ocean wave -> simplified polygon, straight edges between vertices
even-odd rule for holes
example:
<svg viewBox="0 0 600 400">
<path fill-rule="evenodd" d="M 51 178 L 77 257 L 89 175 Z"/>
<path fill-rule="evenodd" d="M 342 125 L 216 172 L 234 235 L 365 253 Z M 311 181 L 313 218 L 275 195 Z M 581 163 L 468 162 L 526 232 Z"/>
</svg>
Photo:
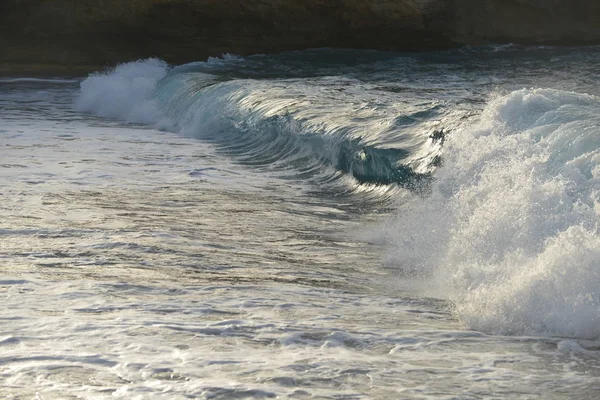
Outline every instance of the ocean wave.
<svg viewBox="0 0 600 400">
<path fill-rule="evenodd" d="M 600 242 L 598 234 L 600 219 L 600 99 L 590 95 L 547 89 L 524 89 L 490 99 L 477 124 L 458 130 L 447 142 L 444 166 L 437 171 L 431 195 L 426 201 L 407 207 L 376 236 L 387 238 L 393 249 L 389 256 L 389 264 L 405 275 L 419 278 L 430 293 L 437 295 L 442 293 L 453 302 L 456 315 L 468 328 L 504 334 L 539 334 L 598 339 L 600 335 Z"/>
<path fill-rule="evenodd" d="M 233 156 L 237 162 L 253 166 L 269 167 L 273 170 L 294 170 L 296 178 L 309 180 L 319 183 L 337 181 L 340 176 L 352 176 L 358 184 L 377 185 L 393 185 L 418 189 L 430 182 L 430 174 L 439 161 L 443 131 L 432 128 L 430 122 L 439 118 L 445 111 L 442 102 L 423 103 L 410 106 L 397 104 L 396 93 L 379 92 L 375 101 L 367 91 L 373 89 L 352 78 L 336 77 L 315 77 L 311 79 L 267 79 L 235 78 L 234 68 L 243 69 L 244 58 L 229 56 L 224 58 L 170 68 L 161 60 L 151 59 L 122 65 L 106 73 L 91 75 L 81 85 L 81 91 L 76 103 L 77 108 L 100 116 L 118 118 L 128 122 L 150 124 L 187 135 L 215 142 L 219 149 Z"/>
<path fill-rule="evenodd" d="M 386 241 L 391 248 L 387 264 L 430 294 L 450 299 L 456 315 L 468 328 L 504 334 L 541 334 L 594 339 L 600 337 L 600 243 L 597 235 L 600 219 L 600 98 L 567 90 L 525 89 L 494 95 L 484 106 L 475 123 L 468 115 L 471 111 L 432 97 L 449 87 L 462 91 L 468 80 L 462 75 L 453 81 L 447 74 L 426 82 L 427 93 L 405 100 L 424 88 L 415 86 L 411 73 L 405 73 L 409 83 L 383 86 L 388 76 L 381 73 L 370 83 L 354 74 L 331 76 L 325 74 L 288 78 L 245 72 L 246 58 L 228 57 L 174 68 L 157 59 L 126 64 L 104 74 L 96 74 L 83 81 L 77 103 L 78 109 L 130 122 L 149 124 L 215 143 L 216 147 L 242 164 L 310 182 L 331 192 L 340 185 L 355 188 L 390 186 L 407 187 L 423 194 L 411 203 L 403 196 L 399 214 L 369 239 Z M 480 108 L 478 96 L 466 93 L 466 102 Z M 278 66 L 281 72 L 290 66 Z"/>
</svg>

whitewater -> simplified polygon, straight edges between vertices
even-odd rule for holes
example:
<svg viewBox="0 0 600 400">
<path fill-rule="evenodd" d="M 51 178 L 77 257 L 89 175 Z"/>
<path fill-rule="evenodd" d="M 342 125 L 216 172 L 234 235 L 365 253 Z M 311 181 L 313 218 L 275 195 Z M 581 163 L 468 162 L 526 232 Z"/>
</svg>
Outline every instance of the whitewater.
<svg viewBox="0 0 600 400">
<path fill-rule="evenodd" d="M 156 58 L 123 64 L 83 77 L 0 77 L 0 293 L 4 306 L 0 312 L 0 397 L 11 399 L 225 399 L 237 398 L 390 399 L 595 399 L 600 392 L 600 55 L 598 47 L 562 48 L 511 45 L 414 54 L 326 49 L 244 57 L 229 55 L 176 67 Z"/>
</svg>

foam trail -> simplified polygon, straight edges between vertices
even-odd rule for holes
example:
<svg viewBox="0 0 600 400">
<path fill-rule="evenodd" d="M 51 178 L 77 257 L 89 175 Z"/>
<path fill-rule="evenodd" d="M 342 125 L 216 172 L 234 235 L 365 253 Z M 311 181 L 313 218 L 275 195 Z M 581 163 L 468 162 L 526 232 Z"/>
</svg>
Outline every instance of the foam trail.
<svg viewBox="0 0 600 400">
<path fill-rule="evenodd" d="M 507 334 L 543 334 L 585 338 L 600 338 L 600 240 L 598 233 L 600 218 L 600 99 L 592 96 L 555 90 L 532 89 L 517 91 L 490 101 L 477 125 L 457 132 L 448 142 L 445 164 L 438 172 L 431 199 L 406 210 L 385 231 L 394 238 L 390 262 L 405 274 L 420 275 L 436 293 L 444 293 L 453 301 L 457 315 L 469 328 Z"/>
</svg>

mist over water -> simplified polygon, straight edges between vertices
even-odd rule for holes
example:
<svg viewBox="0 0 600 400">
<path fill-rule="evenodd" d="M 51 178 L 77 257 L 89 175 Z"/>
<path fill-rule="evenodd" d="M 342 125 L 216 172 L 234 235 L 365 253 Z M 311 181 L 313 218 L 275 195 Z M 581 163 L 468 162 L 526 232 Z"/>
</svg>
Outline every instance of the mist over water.
<svg viewBox="0 0 600 400">
<path fill-rule="evenodd" d="M 598 233 L 600 190 L 600 129 L 599 56 L 596 48 L 565 49 L 506 46 L 412 54 L 327 49 L 247 57 L 227 56 L 176 67 L 156 59 L 142 60 L 99 72 L 81 80 L 13 78 L 0 79 L 0 127 L 5 143 L 2 151 L 3 245 L 7 275 L 0 286 L 7 295 L 6 319 L 12 326 L 0 343 L 1 355 L 12 359 L 0 374 L 15 395 L 26 394 L 33 381 L 51 396 L 158 398 L 165 393 L 174 398 L 482 398 L 592 398 L 600 386 L 600 244 Z M 60 328 L 60 334 L 38 338 L 39 332 Z M 67 338 L 73 348 L 58 345 Z"/>
</svg>

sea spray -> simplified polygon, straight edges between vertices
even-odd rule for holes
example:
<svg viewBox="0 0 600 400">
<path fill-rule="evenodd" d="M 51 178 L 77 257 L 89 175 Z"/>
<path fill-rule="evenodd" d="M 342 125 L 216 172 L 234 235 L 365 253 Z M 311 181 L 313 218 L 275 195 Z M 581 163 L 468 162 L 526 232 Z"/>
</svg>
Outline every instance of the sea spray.
<svg viewBox="0 0 600 400">
<path fill-rule="evenodd" d="M 167 75 L 168 67 L 164 61 L 156 59 L 149 59 L 120 65 L 111 70 L 104 73 L 93 74 L 81 83 L 81 91 L 75 105 L 77 109 L 93 113 L 99 116 L 116 118 L 133 123 L 156 124 L 161 120 L 160 103 L 153 97 L 158 81 Z"/>
<path fill-rule="evenodd" d="M 600 99 L 588 95 L 545 89 L 525 89 L 494 98 L 489 102 L 476 125 L 458 130 L 447 142 L 444 165 L 437 173 L 432 195 L 427 200 L 407 207 L 384 231 L 393 237 L 389 263 L 402 272 L 427 283 L 429 294 L 442 294 L 453 302 L 456 315 L 468 328 L 507 334 L 544 334 L 588 338 L 600 338 L 600 240 L 598 236 L 600 180 Z"/>
</svg>

